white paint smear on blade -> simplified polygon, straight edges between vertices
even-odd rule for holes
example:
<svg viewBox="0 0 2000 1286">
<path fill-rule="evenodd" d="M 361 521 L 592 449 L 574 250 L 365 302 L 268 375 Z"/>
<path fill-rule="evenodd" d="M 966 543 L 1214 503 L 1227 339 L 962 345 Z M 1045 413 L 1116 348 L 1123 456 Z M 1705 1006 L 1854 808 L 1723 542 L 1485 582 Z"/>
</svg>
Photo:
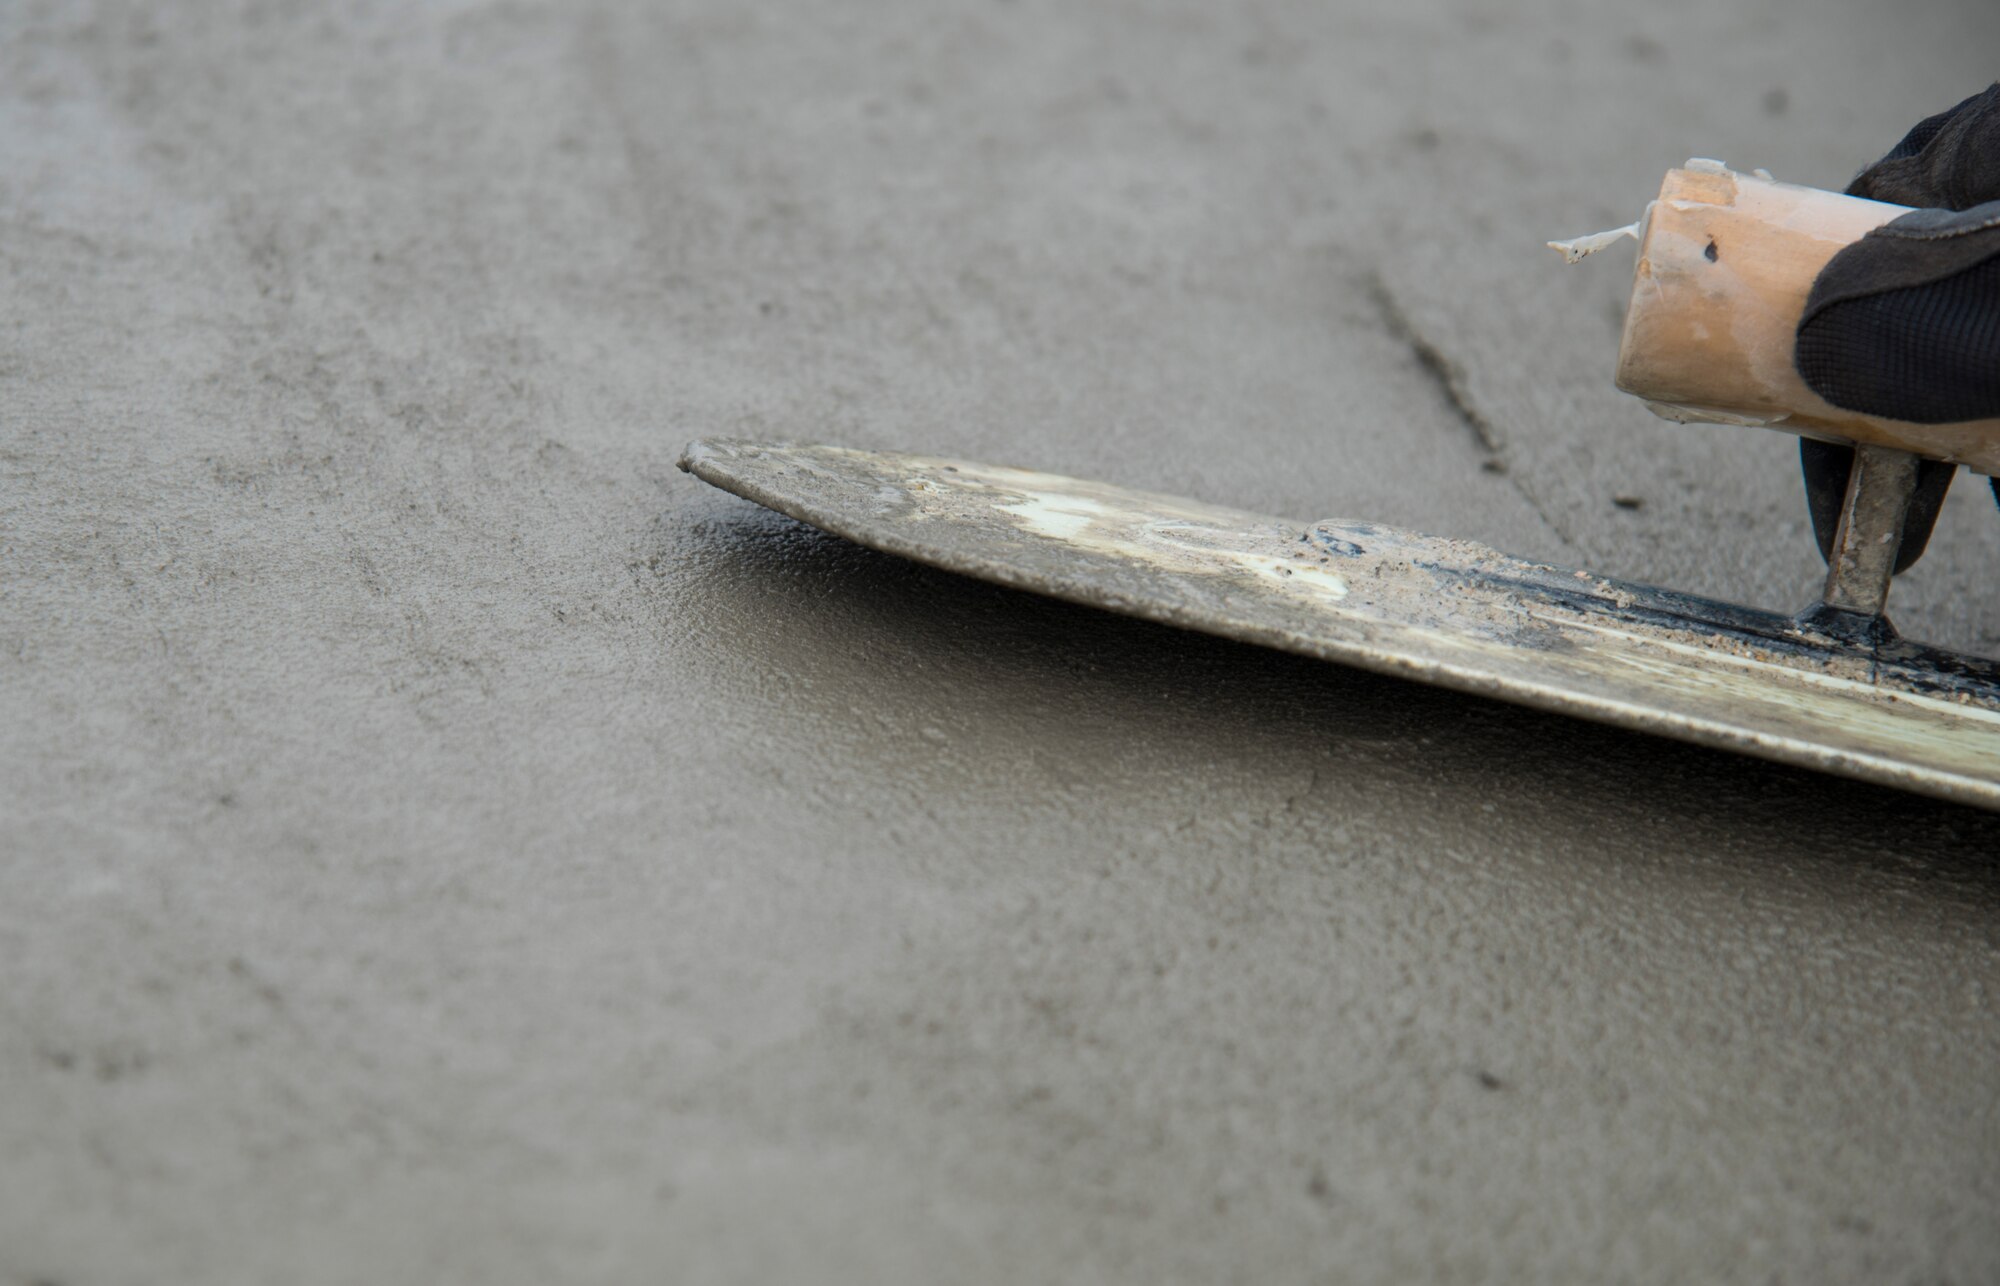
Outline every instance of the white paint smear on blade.
<svg viewBox="0 0 2000 1286">
<path fill-rule="evenodd" d="M 995 506 L 1001 511 L 1017 515 L 1033 530 L 1055 539 L 1073 540 L 1085 531 L 1093 519 L 1107 513 L 1106 507 L 1085 497 L 1060 495 L 1030 491 L 1019 504 Z"/>
<path fill-rule="evenodd" d="M 1344 598 L 1348 592 L 1348 587 L 1344 579 L 1337 575 L 1320 569 L 1308 566 L 1285 568 L 1280 565 L 1276 570 L 1281 575 L 1333 598 Z"/>
<path fill-rule="evenodd" d="M 1037 534 L 1066 543 L 1139 560 L 1175 573 L 1216 574 L 1247 573 L 1295 592 L 1337 601 L 1350 592 L 1343 577 L 1324 569 L 1232 546 L 1242 538 L 1239 532 L 1146 513 L 1083 496 L 1052 491 L 1016 489 L 1017 502 L 992 506 L 996 511 L 1012 515 Z M 978 475 L 960 474 L 968 482 Z"/>
</svg>

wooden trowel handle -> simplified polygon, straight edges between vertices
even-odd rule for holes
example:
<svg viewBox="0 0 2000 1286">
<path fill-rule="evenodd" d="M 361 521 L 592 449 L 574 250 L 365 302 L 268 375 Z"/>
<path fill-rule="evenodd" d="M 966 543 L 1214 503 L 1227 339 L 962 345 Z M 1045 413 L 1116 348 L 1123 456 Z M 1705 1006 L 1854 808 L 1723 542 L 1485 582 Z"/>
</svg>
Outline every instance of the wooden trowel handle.
<svg viewBox="0 0 2000 1286">
<path fill-rule="evenodd" d="M 2000 474 L 2000 419 L 1927 426 L 1866 416 L 1833 407 L 1807 387 L 1793 365 L 1794 336 L 1814 279 L 1835 253 L 1873 229 L 1908 212 L 1906 208 L 1788 184 L 1711 166 L 1670 170 L 1640 233 L 1640 251 L 1620 349 L 1616 383 L 1670 419 L 1761 425 L 1815 437 L 1877 444 L 1968 465 L 1980 473 Z"/>
</svg>

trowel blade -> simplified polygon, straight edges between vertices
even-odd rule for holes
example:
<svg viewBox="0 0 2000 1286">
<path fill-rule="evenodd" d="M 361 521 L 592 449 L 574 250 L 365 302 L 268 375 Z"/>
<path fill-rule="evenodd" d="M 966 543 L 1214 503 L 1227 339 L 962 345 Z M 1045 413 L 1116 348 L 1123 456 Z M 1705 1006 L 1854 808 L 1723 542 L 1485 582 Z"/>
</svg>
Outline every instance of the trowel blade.
<svg viewBox="0 0 2000 1286">
<path fill-rule="evenodd" d="M 1875 648 L 1817 635 L 1787 617 L 1521 560 L 1475 543 L 1344 521 L 1304 523 L 1054 475 L 952 460 L 814 446 L 716 440 L 691 443 L 680 466 L 706 482 L 844 538 L 893 555 L 1060 599 L 1477 694 L 1992 809 L 2000 809 L 2000 664 L 1898 642 Z"/>
</svg>

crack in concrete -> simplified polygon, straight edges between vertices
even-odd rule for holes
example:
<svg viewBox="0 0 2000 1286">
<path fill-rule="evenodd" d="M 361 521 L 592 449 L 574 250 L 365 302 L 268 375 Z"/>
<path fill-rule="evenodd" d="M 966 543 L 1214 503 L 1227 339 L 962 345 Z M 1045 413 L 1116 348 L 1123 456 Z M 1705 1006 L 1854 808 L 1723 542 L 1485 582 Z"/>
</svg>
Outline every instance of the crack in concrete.
<svg viewBox="0 0 2000 1286">
<path fill-rule="evenodd" d="M 1506 477 L 1511 487 L 1565 546 L 1575 547 L 1565 528 L 1555 520 L 1541 502 L 1512 473 L 1503 441 L 1489 418 L 1478 409 L 1467 390 L 1462 369 L 1437 344 L 1415 326 L 1379 271 L 1368 276 L 1368 288 L 1389 333 L 1407 346 L 1440 395 L 1469 432 L 1484 456 L 1482 469 Z"/>
<path fill-rule="evenodd" d="M 1408 346 L 1422 368 L 1486 454 L 1504 464 L 1504 449 L 1490 421 L 1473 405 L 1465 388 L 1462 371 L 1436 344 L 1416 328 L 1380 274 L 1376 272 L 1369 277 L 1370 292 L 1391 335 Z"/>
</svg>

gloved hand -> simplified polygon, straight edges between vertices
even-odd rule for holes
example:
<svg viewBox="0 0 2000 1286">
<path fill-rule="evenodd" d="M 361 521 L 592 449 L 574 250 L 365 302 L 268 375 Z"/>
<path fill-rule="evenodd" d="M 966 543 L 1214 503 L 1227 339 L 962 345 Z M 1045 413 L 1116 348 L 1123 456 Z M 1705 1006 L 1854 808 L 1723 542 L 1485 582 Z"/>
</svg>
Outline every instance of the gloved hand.
<svg viewBox="0 0 2000 1286">
<path fill-rule="evenodd" d="M 2000 84 L 1987 91 L 1919 124 L 1896 148 L 1854 180 L 1847 194 L 1920 208 L 1840 251 L 1817 277 L 1798 330 L 1794 360 L 1807 385 L 1838 408 L 1924 424 L 2000 417 Z"/>
<path fill-rule="evenodd" d="M 1851 182 L 1847 194 L 1918 208 L 1837 253 L 1815 281 L 1797 332 L 1794 361 L 1807 386 L 1838 408 L 1925 424 L 2000 417 L 2000 83 L 1915 127 L 1895 148 Z M 1823 554 L 1831 550 L 1852 459 L 1850 447 L 1800 438 L 1801 457 L 1813 522 Z M 1895 571 L 1902 572 L 1920 556 L 1956 468 L 1926 460 L 1921 468 Z M 2000 477 L 1992 485 L 2000 501 Z"/>
</svg>

